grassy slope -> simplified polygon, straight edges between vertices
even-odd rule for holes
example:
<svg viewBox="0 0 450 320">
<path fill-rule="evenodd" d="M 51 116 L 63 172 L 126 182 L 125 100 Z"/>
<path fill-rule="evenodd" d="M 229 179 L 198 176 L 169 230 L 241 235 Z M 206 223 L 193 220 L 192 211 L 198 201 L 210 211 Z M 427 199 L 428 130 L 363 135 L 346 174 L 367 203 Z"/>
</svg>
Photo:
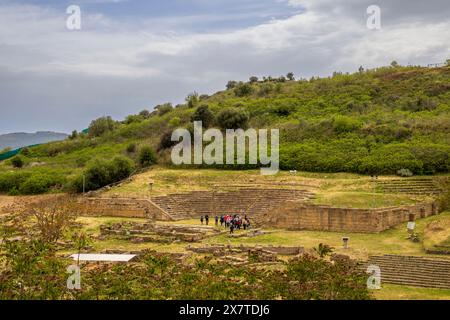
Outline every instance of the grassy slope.
<svg viewBox="0 0 450 320">
<path fill-rule="evenodd" d="M 262 187 L 295 188 L 314 192 L 317 198 L 313 201 L 317 204 L 323 204 L 341 207 L 363 208 L 386 207 L 411 204 L 429 199 L 423 196 L 414 196 L 402 194 L 390 194 L 378 193 L 373 184 L 370 177 L 361 175 L 344 173 L 329 173 L 325 174 L 301 172 L 294 175 L 284 171 L 274 176 L 261 176 L 259 170 L 246 170 L 242 171 L 203 169 L 196 170 L 180 169 L 170 169 L 162 167 L 154 167 L 151 171 L 134 176 L 132 182 L 124 184 L 119 187 L 115 187 L 102 195 L 106 197 L 117 195 L 124 197 L 144 197 L 196 190 L 211 190 L 215 188 L 219 190 L 233 190 L 233 185 L 242 185 L 247 183 L 258 184 Z M 148 186 L 149 181 L 155 182 L 150 193 Z M 380 177 L 379 179 L 390 178 L 388 177 Z"/>
<path fill-rule="evenodd" d="M 306 81 L 290 81 L 283 83 L 260 83 L 252 84 L 253 93 L 239 98 L 233 90 L 225 90 L 196 102 L 196 106 L 207 104 L 216 116 L 224 108 L 233 107 L 250 114 L 249 127 L 278 127 L 281 133 L 282 153 L 282 166 L 286 168 L 296 168 L 303 171 L 366 171 L 382 162 L 392 171 L 396 168 L 409 166 L 419 172 L 431 172 L 437 168 L 448 172 L 450 141 L 450 88 L 449 84 L 450 72 L 449 67 L 436 69 L 402 67 L 398 68 L 382 68 L 378 70 L 350 75 L 337 75 L 333 77 Z M 162 115 L 155 114 L 148 119 L 137 118 L 136 122 L 119 124 L 117 129 L 99 138 L 81 137 L 75 140 L 47 144 L 32 149 L 30 155 L 24 158 L 27 166 L 19 171 L 31 174 L 61 175 L 59 183 L 63 184 L 72 179 L 81 172 L 87 162 L 94 158 L 110 159 L 120 154 L 135 158 L 135 154 L 127 154 L 125 150 L 128 143 L 149 144 L 156 148 L 163 132 L 170 131 L 179 126 L 188 126 L 195 109 L 182 106 Z M 0 162 L 0 176 L 6 172 L 18 172 L 8 162 Z M 162 163 L 168 162 L 168 152 L 159 155 Z M 170 121 L 178 117 L 178 125 Z"/>
</svg>

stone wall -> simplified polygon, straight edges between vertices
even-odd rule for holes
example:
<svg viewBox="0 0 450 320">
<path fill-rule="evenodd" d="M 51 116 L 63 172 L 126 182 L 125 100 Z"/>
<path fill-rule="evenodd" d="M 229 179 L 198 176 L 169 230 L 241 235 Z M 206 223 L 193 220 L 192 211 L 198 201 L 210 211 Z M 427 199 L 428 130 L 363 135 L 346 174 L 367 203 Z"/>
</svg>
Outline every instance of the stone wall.
<svg viewBox="0 0 450 320">
<path fill-rule="evenodd" d="M 308 230 L 354 232 L 379 232 L 408 221 L 410 212 L 414 214 L 416 218 L 424 218 L 438 213 L 438 209 L 435 203 L 426 203 L 409 206 L 377 209 L 361 209 L 339 208 L 295 202 L 288 202 L 285 206 L 269 214 L 265 214 L 259 221 L 272 227 L 283 228 L 290 230 Z"/>
<path fill-rule="evenodd" d="M 151 201 L 144 199 L 113 198 L 112 198 L 82 198 L 78 200 L 79 208 L 79 214 L 87 216 L 104 216 L 115 217 L 138 218 L 148 218 L 154 220 L 168 221 L 172 219 L 170 215 L 157 205 Z"/>
</svg>

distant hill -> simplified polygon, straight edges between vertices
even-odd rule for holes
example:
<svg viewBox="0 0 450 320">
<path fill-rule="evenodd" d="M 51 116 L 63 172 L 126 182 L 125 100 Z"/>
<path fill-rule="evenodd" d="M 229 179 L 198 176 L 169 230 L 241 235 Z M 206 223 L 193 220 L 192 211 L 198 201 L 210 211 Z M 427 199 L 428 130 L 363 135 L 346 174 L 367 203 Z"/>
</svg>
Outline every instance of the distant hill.
<svg viewBox="0 0 450 320">
<path fill-rule="evenodd" d="M 38 144 L 46 143 L 50 142 L 64 140 L 69 136 L 67 134 L 54 132 L 37 132 L 35 133 L 12 133 L 0 135 L 0 151 L 6 148 L 16 149 L 21 147 Z"/>
</svg>

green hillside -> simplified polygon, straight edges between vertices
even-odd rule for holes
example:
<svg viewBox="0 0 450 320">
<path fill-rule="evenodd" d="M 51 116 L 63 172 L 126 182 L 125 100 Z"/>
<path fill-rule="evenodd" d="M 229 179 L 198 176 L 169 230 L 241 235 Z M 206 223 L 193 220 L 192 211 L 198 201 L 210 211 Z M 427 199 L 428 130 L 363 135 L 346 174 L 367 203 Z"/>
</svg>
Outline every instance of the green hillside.
<svg viewBox="0 0 450 320">
<path fill-rule="evenodd" d="M 0 193 L 43 193 L 52 190 L 80 190 L 81 172 L 98 182 L 88 185 L 89 190 L 124 177 L 139 167 L 150 165 L 156 161 L 163 165 L 170 165 L 170 133 L 177 127 L 192 127 L 192 120 L 201 120 L 209 127 L 225 127 L 280 128 L 280 169 L 316 172 L 349 172 L 365 174 L 395 174 L 402 168 L 416 175 L 443 173 L 448 173 L 450 166 L 450 67 L 435 68 L 409 67 L 384 67 L 352 74 L 336 73 L 327 78 L 313 78 L 309 80 L 289 80 L 285 77 L 277 78 L 252 79 L 246 83 L 230 81 L 225 90 L 210 96 L 194 94 L 188 96 L 185 104 L 174 106 L 168 104 L 157 106 L 153 112 L 144 111 L 137 115 L 131 115 L 119 123 L 106 118 L 92 122 L 88 133 L 75 134 L 67 140 L 26 149 L 19 154 L 24 166 L 16 169 L 10 159 L 0 163 Z M 142 151 L 144 146 L 151 146 L 155 154 L 154 160 L 151 150 Z M 249 168 L 252 166 L 240 166 L 235 168 Z M 121 156 L 113 161 L 114 156 Z"/>
</svg>

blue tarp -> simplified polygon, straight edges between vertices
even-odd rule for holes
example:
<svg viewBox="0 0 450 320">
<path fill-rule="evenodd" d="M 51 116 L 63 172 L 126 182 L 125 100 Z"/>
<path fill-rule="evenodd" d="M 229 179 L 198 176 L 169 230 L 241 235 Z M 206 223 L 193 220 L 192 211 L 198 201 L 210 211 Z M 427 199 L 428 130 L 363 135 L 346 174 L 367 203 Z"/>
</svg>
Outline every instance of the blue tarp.
<svg viewBox="0 0 450 320">
<path fill-rule="evenodd" d="M 41 144 L 34 144 L 36 145 L 31 145 L 26 147 L 20 148 L 13 150 L 0 154 L 0 161 L 3 161 L 11 158 L 19 154 L 22 149 L 25 148 L 29 148 L 34 147 L 39 145 Z"/>
</svg>

